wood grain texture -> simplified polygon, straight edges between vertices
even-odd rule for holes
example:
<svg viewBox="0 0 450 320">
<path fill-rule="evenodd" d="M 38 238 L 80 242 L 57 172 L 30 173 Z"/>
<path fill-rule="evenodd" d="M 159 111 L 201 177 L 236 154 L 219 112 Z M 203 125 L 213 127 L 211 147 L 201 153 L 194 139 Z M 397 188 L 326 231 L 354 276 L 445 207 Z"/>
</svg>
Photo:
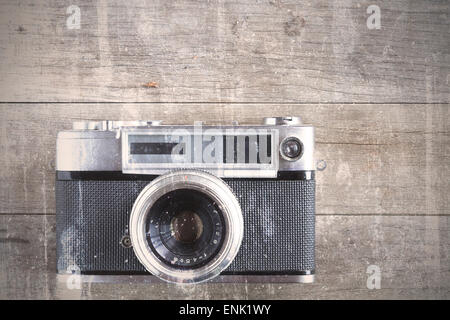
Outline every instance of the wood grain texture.
<svg viewBox="0 0 450 320">
<path fill-rule="evenodd" d="M 5 0 L 0 3 L 0 101 L 29 101 L 33 102 L 74 101 L 172 102 L 176 101 L 211 102 L 450 102 L 450 33 L 449 4 L 447 0 L 431 1 L 375 1 L 381 10 L 381 30 L 369 30 L 366 24 L 368 7 L 374 1 L 281 1 L 277 0 L 259 1 L 236 0 L 190 1 L 76 1 L 81 10 L 81 29 L 71 30 L 66 27 L 67 7 L 75 3 L 67 1 Z"/>
<path fill-rule="evenodd" d="M 445 0 L 353 1 L 295 0 L 128 1 L 0 0 L 0 199 L 0 299 L 106 299 L 318 299 L 356 298 L 361 299 L 450 299 L 450 160 L 450 37 L 449 2 Z M 206 284 L 191 286 L 160 284 L 111 284 L 85 283 L 80 290 L 70 290 L 56 279 L 54 182 L 56 134 L 78 120 L 123 120 L 160 119 L 167 123 L 181 124 L 201 120 L 214 124 L 229 123 L 233 120 L 250 124 L 259 124 L 263 116 L 298 115 L 316 127 L 316 159 L 326 161 L 327 169 L 317 172 L 317 281 L 311 285 L 289 284 Z M 382 270 L 381 290 L 369 290 L 366 286 L 368 265 L 378 265 Z M 367 6 L 377 4 L 381 10 L 381 30 L 369 30 L 366 25 Z M 67 7 L 74 4 L 81 8 L 81 29 L 71 31 L 66 27 Z"/>
<path fill-rule="evenodd" d="M 119 299 L 123 298 L 144 299 L 311 299 L 326 298 L 341 299 L 345 298 L 356 299 L 404 299 L 408 298 L 435 299 L 450 299 L 450 261 L 448 248 L 450 244 L 450 217 L 383 217 L 365 216 L 351 217 L 321 216 L 317 217 L 317 281 L 312 285 L 292 284 L 223 284 L 175 285 L 162 283 L 154 284 L 120 284 L 84 283 L 79 290 L 69 290 L 65 282 L 57 281 L 55 274 L 56 265 L 55 248 L 55 216 L 0 216 L 0 299 L 34 299 L 39 298 L 74 299 L 84 298 L 93 299 Z M 367 290 L 367 269 L 368 265 L 378 265 L 381 270 L 381 289 Z"/>
<path fill-rule="evenodd" d="M 59 130 L 71 128 L 72 121 L 91 119 L 161 119 L 166 122 L 180 124 L 203 120 L 207 123 L 229 123 L 233 120 L 254 124 L 261 123 L 262 117 L 274 115 L 301 115 L 306 123 L 316 125 L 316 158 L 325 160 L 328 166 L 323 172 L 317 172 L 317 214 L 356 214 L 449 215 L 450 211 L 448 191 L 450 187 L 449 174 L 450 139 L 449 134 L 450 118 L 448 105 L 283 105 L 149 104 L 83 104 L 79 105 L 61 104 L 26 104 L 22 105 L 0 105 L 1 146 L 2 166 L 0 170 L 0 183 L 9 187 L 0 189 L 0 213 L 54 214 L 54 167 L 56 135 Z"/>
</svg>

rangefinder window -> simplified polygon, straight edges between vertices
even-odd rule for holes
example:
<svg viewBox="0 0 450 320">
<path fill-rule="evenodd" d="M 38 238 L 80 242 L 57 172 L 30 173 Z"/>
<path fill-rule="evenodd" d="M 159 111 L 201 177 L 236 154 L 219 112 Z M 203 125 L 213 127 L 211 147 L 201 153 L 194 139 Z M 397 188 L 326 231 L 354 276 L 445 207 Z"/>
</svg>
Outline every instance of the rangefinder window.
<svg viewBox="0 0 450 320">
<path fill-rule="evenodd" d="M 142 154 L 147 155 L 151 154 L 164 155 L 168 155 L 172 154 L 175 147 L 180 145 L 177 143 L 168 143 L 150 142 L 148 143 L 130 143 L 130 154 Z M 177 154 L 184 154 L 184 148 L 180 148 Z"/>
<path fill-rule="evenodd" d="M 271 164 L 272 152 L 271 135 L 241 135 L 239 136 L 223 136 L 223 163 L 251 163 L 264 164 L 262 163 Z"/>
<path fill-rule="evenodd" d="M 122 155 L 121 168 L 124 173 L 133 174 L 160 174 L 169 170 L 178 169 L 180 165 L 184 168 L 207 170 L 211 173 L 224 177 L 234 177 L 251 175 L 255 177 L 276 177 L 279 167 L 279 158 L 277 147 L 279 143 L 279 128 L 208 128 L 203 130 L 202 127 L 185 128 L 165 127 L 158 131 L 155 126 L 148 130 L 141 128 L 121 128 L 121 141 Z"/>
<path fill-rule="evenodd" d="M 163 158 L 164 162 L 216 163 L 231 164 L 272 164 L 272 137 L 270 134 L 254 135 L 220 135 L 208 137 L 189 135 L 179 137 L 169 136 L 135 135 L 130 135 L 130 140 L 129 155 L 154 155 L 175 156 L 182 155 L 187 156 L 182 158 Z M 136 158 L 134 162 L 155 162 L 155 158 L 146 158 L 140 159 Z M 150 141 L 157 139 L 161 141 Z"/>
</svg>

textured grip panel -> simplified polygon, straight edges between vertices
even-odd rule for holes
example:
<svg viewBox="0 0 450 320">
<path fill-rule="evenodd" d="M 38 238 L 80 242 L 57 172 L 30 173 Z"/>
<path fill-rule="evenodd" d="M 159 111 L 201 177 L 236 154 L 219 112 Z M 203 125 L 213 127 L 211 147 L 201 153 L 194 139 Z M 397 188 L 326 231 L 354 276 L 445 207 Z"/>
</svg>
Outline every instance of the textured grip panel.
<svg viewBox="0 0 450 320">
<path fill-rule="evenodd" d="M 225 272 L 238 273 L 296 273 L 302 271 L 313 271 L 315 267 L 314 245 L 315 231 L 315 180 L 225 179 L 236 195 L 241 205 L 244 219 L 244 238 L 238 255 Z M 138 273 L 146 271 L 135 256 L 132 248 L 126 248 L 121 245 L 121 238 L 128 233 L 129 216 L 135 199 L 149 181 L 128 180 L 119 181 L 77 180 L 56 180 L 57 233 L 57 263 L 58 271 L 63 273 L 74 266 L 82 272 L 99 273 Z"/>
<path fill-rule="evenodd" d="M 315 224 L 315 180 L 294 180 L 290 181 L 270 180 L 232 180 L 227 181 L 237 197 L 242 208 L 244 221 L 244 238 L 239 253 L 226 271 L 241 271 L 292 272 L 306 270 L 314 270 Z"/>
</svg>

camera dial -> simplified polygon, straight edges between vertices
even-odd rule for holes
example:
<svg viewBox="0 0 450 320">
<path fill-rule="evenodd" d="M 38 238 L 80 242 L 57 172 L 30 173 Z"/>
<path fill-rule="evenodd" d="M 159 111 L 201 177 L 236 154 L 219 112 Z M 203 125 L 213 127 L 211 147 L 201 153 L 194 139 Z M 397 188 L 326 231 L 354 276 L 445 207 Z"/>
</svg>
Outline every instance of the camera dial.
<svg viewBox="0 0 450 320">
<path fill-rule="evenodd" d="M 302 125 L 302 121 L 300 117 L 286 116 L 282 117 L 265 117 L 264 120 L 264 124 L 267 125 Z"/>
<path fill-rule="evenodd" d="M 77 121 L 73 122 L 73 130 L 89 130 L 108 131 L 117 130 L 123 127 L 145 127 L 156 126 L 161 125 L 162 121 L 160 120 L 153 120 L 125 121 L 105 120 L 103 121 Z"/>
</svg>

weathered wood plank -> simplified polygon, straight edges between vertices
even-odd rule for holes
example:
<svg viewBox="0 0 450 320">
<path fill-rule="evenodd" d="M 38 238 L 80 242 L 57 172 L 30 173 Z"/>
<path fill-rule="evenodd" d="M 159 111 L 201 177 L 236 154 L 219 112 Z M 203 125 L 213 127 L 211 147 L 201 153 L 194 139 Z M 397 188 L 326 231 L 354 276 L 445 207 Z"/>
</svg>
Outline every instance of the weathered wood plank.
<svg viewBox="0 0 450 320">
<path fill-rule="evenodd" d="M 321 298 L 328 299 L 356 298 L 361 299 L 391 298 L 434 299 L 450 299 L 450 261 L 448 249 L 450 245 L 450 218 L 418 216 L 412 217 L 385 217 L 363 216 L 353 217 L 331 216 L 317 216 L 317 281 L 311 285 L 289 284 L 206 284 L 191 286 L 184 286 L 161 283 L 155 284 L 114 284 L 86 283 L 82 285 L 81 290 L 69 290 L 64 282 L 57 282 L 55 274 L 56 267 L 55 246 L 55 216 L 0 216 L 0 299 L 70 298 L 117 299 L 122 298 L 145 299 L 313 299 Z M 377 265 L 381 270 L 381 289 L 368 290 L 367 285 L 367 269 L 368 265 Z"/>
<path fill-rule="evenodd" d="M 447 0 L 431 1 L 376 1 L 381 11 L 381 29 L 368 30 L 366 10 L 373 1 L 250 1 L 121 1 L 77 1 L 81 15 L 80 29 L 67 29 L 67 7 L 73 3 L 61 0 L 43 1 L 30 0 L 20 1 L 0 1 L 0 101 L 116 101 L 171 102 L 175 101 L 244 102 L 450 102 L 450 33 L 449 4 Z M 152 82 L 157 83 L 157 87 L 144 85 Z"/>
<path fill-rule="evenodd" d="M 284 105 L 148 104 L 111 104 L 72 105 L 68 104 L 12 105 L 0 105 L 1 147 L 2 166 L 0 170 L 0 182 L 4 187 L 0 191 L 0 213 L 54 213 L 54 167 L 56 134 L 59 130 L 71 128 L 71 122 L 82 119 L 161 119 L 168 123 L 192 123 L 196 120 L 203 120 L 207 123 L 230 123 L 233 119 L 244 123 L 259 124 L 263 116 L 280 115 L 302 115 L 305 123 L 316 125 L 316 158 L 326 160 L 327 169 L 317 172 L 317 214 L 400 214 L 407 215 L 424 214 L 437 215 L 450 214 L 448 192 L 450 185 L 448 178 L 450 171 L 449 159 L 450 141 L 449 133 L 450 119 L 449 105 Z"/>
</svg>

